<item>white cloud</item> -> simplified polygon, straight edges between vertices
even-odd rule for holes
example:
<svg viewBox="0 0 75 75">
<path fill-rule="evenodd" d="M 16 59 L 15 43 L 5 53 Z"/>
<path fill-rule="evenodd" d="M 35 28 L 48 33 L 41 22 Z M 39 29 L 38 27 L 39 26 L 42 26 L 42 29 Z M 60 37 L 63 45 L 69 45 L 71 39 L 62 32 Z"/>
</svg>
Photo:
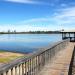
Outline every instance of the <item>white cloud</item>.
<svg viewBox="0 0 75 75">
<path fill-rule="evenodd" d="M 60 13 L 59 15 L 56 16 L 60 18 L 69 17 L 75 17 L 75 7 L 71 7 L 73 8 L 68 8 L 60 10 L 59 14 Z"/>
<path fill-rule="evenodd" d="M 25 23 L 32 23 L 36 22 L 35 23 L 39 22 L 43 23 L 44 22 L 48 23 L 47 22 L 51 23 L 49 22 L 55 22 L 57 27 L 57 25 L 62 25 L 60 24 L 64 25 L 69 24 L 73 25 L 71 24 L 75 23 L 75 7 L 71 7 L 69 8 L 61 9 L 56 12 L 58 13 L 54 13 L 54 16 L 42 18 L 35 18 L 23 21 L 19 22 L 24 24 Z"/>
<path fill-rule="evenodd" d="M 70 7 L 70 8 L 61 9 L 61 10 L 59 10 L 58 12 L 54 14 L 54 16 L 51 16 L 51 17 L 45 17 L 45 18 L 33 18 L 33 19 L 25 20 L 18 23 L 19 24 L 21 25 L 21 24 L 24 24 L 24 26 L 20 27 L 18 29 L 22 28 L 23 31 L 23 28 L 22 27 L 24 27 L 24 31 L 26 29 L 26 31 L 30 31 L 30 30 L 53 30 L 53 29 L 57 29 L 58 28 L 58 30 L 61 28 L 61 29 L 64 28 L 64 29 L 67 29 L 70 28 L 73 29 L 75 27 L 74 23 L 75 24 L 75 7 Z M 46 24 L 46 27 L 42 25 L 42 27 L 40 25 L 37 25 L 37 23 L 41 22 L 41 25 L 42 23 L 46 22 L 46 23 L 49 22 L 50 24 L 48 25 Z M 35 23 L 36 25 L 32 25 L 32 23 Z M 53 24 L 51 22 L 54 22 L 55 24 Z M 25 24 L 29 24 L 29 26 L 28 25 L 25 25 Z M 31 23 L 31 26 L 30 23 Z M 54 25 L 52 26 L 52 25 Z M 69 25 L 71 25 L 69 26 Z M 63 27 L 61 28 L 61 27 Z M 61 26 L 62 25 L 62 26 Z M 17 28 L 17 27 L 16 27 Z"/>
<path fill-rule="evenodd" d="M 71 26 L 74 22 L 75 24 L 75 7 L 69 7 L 71 8 L 67 8 L 59 10 L 57 14 L 53 17 L 56 22 L 57 20 L 58 24 L 64 24 L 62 25 L 67 24 L 71 24 Z"/>
<path fill-rule="evenodd" d="M 17 25 L 19 26 L 15 25 L 2 25 L 4 26 L 0 25 L 0 31 L 5 31 L 5 32 L 9 30 L 12 31 L 16 30 L 17 31 L 41 31 L 46 30 L 44 31 L 51 30 L 50 28 L 50 24 L 49 26 L 42 26 L 42 28 L 39 26 L 27 25 Z"/>
<path fill-rule="evenodd" d="M 74 29 L 75 27 L 75 7 L 71 7 L 69 8 L 69 7 L 64 9 L 60 9 L 54 13 L 54 16 L 39 18 L 34 18 L 27 20 L 21 21 L 15 24 L 16 25 L 7 26 L 9 25 L 4 25 L 4 27 L 2 26 L 0 26 L 1 31 L 5 29 L 6 30 L 10 29 L 11 30 L 24 31 L 29 31 L 33 30 L 31 31 L 40 30 L 53 30 L 58 29 L 59 31 L 60 27 L 62 30 L 62 28 L 67 29 L 72 28 L 70 29 Z M 44 23 L 45 21 L 46 25 L 47 26 L 42 26 L 44 25 L 40 26 L 40 24 Z M 48 21 L 50 24 L 47 24 Z M 55 24 L 52 24 L 53 21 Z M 39 25 L 36 24 L 38 23 Z M 36 25 L 31 25 L 34 24 Z"/>
<path fill-rule="evenodd" d="M 36 4 L 47 5 L 51 5 L 48 3 L 39 1 L 29 0 L 4 0 L 10 2 L 20 3 L 31 4 Z"/>
<path fill-rule="evenodd" d="M 52 20 L 49 18 L 31 18 L 33 19 L 25 20 L 20 22 L 18 22 L 22 24 L 29 23 L 40 22 L 47 22 Z"/>
<path fill-rule="evenodd" d="M 6 0 L 4 1 L 14 2 L 23 3 L 27 3 L 32 4 L 37 2 L 30 0 Z"/>
</svg>

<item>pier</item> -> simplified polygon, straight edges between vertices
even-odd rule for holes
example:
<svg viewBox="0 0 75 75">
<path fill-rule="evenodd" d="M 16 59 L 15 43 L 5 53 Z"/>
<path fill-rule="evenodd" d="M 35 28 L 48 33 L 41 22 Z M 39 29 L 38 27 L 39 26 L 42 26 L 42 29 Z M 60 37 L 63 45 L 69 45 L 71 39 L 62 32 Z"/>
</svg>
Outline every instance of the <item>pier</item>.
<svg viewBox="0 0 75 75">
<path fill-rule="evenodd" d="M 75 32 L 62 32 L 62 38 L 63 40 L 68 39 L 70 39 L 70 42 L 75 42 Z"/>
<path fill-rule="evenodd" d="M 74 43 L 69 43 L 69 45 L 64 49 L 58 52 L 53 59 L 53 60 L 46 65 L 45 66 L 43 69 L 40 73 L 40 74 L 37 75 L 73 75 L 71 74 L 72 72 L 71 73 L 72 68 L 71 70 L 72 64 L 70 67 L 70 63 L 71 61 L 74 48 Z M 69 46 L 69 47 L 68 48 L 68 46 Z M 72 60 L 72 62 L 73 62 L 73 61 Z M 69 68 L 70 68 L 70 69 L 69 70 Z"/>
<path fill-rule="evenodd" d="M 75 61 L 74 63 L 75 58 L 74 60 L 75 56 L 75 45 L 74 40 L 75 42 L 75 37 L 71 37 L 70 34 L 71 36 L 70 32 L 68 37 L 65 35 L 69 33 L 62 33 L 62 38 L 63 40 L 54 44 L 48 48 L 44 49 L 42 49 L 32 54 L 26 58 L 26 57 L 21 58 L 16 60 L 12 62 L 7 64 L 0 67 L 0 75 L 74 75 L 75 71 L 74 73 L 75 67 L 74 69 Z M 74 34 L 75 36 L 75 33 L 73 33 Z M 72 41 L 74 42 L 69 42 Z"/>
</svg>

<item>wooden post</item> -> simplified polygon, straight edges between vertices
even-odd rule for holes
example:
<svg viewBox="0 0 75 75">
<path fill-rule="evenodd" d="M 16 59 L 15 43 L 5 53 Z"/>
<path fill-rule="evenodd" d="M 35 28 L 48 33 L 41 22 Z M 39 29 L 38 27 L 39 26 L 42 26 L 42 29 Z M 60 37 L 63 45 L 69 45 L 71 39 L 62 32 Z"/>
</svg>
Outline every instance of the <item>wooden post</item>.
<svg viewBox="0 0 75 75">
<path fill-rule="evenodd" d="M 22 64 L 20 64 L 20 75 L 22 75 Z"/>
<path fill-rule="evenodd" d="M 4 72 L 3 75 L 6 75 L 6 72 Z"/>
<path fill-rule="evenodd" d="M 38 55 L 38 70 L 40 70 L 40 55 Z"/>
<path fill-rule="evenodd" d="M 13 67 L 11 70 L 11 75 L 13 75 Z"/>
<path fill-rule="evenodd" d="M 37 55 L 35 58 L 35 75 L 37 72 Z"/>
<path fill-rule="evenodd" d="M 34 75 L 34 58 L 32 58 L 32 75 Z"/>
<path fill-rule="evenodd" d="M 65 40 L 66 38 L 66 31 L 64 34 Z"/>
<path fill-rule="evenodd" d="M 0 74 L 1 75 L 3 75 L 3 73 Z"/>
<path fill-rule="evenodd" d="M 28 65 L 27 63 L 28 71 L 28 75 L 30 75 L 30 64 L 28 59 Z"/>
<path fill-rule="evenodd" d="M 20 75 L 19 72 L 19 67 L 17 65 L 15 68 L 15 75 Z"/>
<path fill-rule="evenodd" d="M 75 31 L 74 33 L 74 43 L 75 41 Z"/>
<path fill-rule="evenodd" d="M 32 70 L 31 65 L 31 58 L 30 60 L 30 75 L 32 75 L 31 72 L 31 68 Z"/>
<path fill-rule="evenodd" d="M 25 64 L 25 75 L 27 75 L 27 70 L 26 61 Z"/>
<path fill-rule="evenodd" d="M 10 70 L 9 68 L 8 73 L 7 75 L 11 75 L 11 68 Z"/>
<path fill-rule="evenodd" d="M 15 67 L 13 67 L 13 71 L 12 69 L 13 75 L 15 75 Z"/>
<path fill-rule="evenodd" d="M 62 31 L 62 41 L 64 38 L 63 32 Z"/>
<path fill-rule="evenodd" d="M 9 73 L 10 72 L 6 71 L 6 75 L 9 75 Z"/>
<path fill-rule="evenodd" d="M 22 75 L 24 75 L 24 63 L 22 63 Z"/>
<path fill-rule="evenodd" d="M 70 34 L 69 32 L 69 36 L 70 38 Z"/>
</svg>

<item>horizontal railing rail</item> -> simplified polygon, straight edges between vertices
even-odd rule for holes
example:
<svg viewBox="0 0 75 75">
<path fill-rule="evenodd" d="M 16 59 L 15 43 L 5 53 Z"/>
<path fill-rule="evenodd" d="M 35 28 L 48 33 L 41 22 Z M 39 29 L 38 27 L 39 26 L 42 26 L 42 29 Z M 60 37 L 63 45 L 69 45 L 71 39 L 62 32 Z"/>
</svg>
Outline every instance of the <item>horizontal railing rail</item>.
<svg viewBox="0 0 75 75">
<path fill-rule="evenodd" d="M 26 58 L 26 57 L 21 58 L 7 64 L 1 67 L 0 68 L 0 75 L 37 75 L 38 74 L 38 70 L 39 72 L 44 66 L 46 64 L 50 61 L 51 61 L 51 60 L 55 55 L 55 54 L 64 48 L 68 45 L 69 40 L 67 39 L 68 40 L 61 41 L 57 43 L 56 43 L 50 47 L 49 48 L 45 48 L 36 52 L 35 52 Z"/>
</svg>

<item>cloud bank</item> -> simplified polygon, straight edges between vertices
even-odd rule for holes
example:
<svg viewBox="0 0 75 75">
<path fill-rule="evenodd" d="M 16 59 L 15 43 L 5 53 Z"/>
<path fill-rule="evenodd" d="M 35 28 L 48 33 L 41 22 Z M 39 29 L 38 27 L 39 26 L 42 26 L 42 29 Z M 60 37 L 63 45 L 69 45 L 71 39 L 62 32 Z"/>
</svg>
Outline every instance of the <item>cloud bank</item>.
<svg viewBox="0 0 75 75">
<path fill-rule="evenodd" d="M 47 30 L 55 30 L 68 29 L 68 27 L 72 29 L 74 29 L 75 27 L 75 7 L 69 7 L 71 8 L 67 8 L 59 10 L 58 10 L 56 14 L 54 14 L 54 16 L 49 17 L 51 16 L 47 17 L 39 18 L 34 18 L 22 21 L 19 22 L 14 25 L 10 26 L 5 26 L 4 25 L 5 29 L 9 29 L 14 30 L 12 29 L 19 31 L 33 31 L 42 30 L 40 31 Z M 47 25 L 42 25 L 45 23 Z M 0 27 L 1 30 L 3 28 L 1 27 Z M 48 21 L 48 25 L 47 23 Z"/>
<path fill-rule="evenodd" d="M 64 25 L 65 24 L 71 24 L 71 26 L 74 22 L 75 24 L 75 7 L 69 7 L 71 8 L 67 8 L 60 10 L 59 9 L 59 13 L 56 13 L 58 14 L 54 16 L 54 19 L 58 21 L 60 23 Z"/>
</svg>

